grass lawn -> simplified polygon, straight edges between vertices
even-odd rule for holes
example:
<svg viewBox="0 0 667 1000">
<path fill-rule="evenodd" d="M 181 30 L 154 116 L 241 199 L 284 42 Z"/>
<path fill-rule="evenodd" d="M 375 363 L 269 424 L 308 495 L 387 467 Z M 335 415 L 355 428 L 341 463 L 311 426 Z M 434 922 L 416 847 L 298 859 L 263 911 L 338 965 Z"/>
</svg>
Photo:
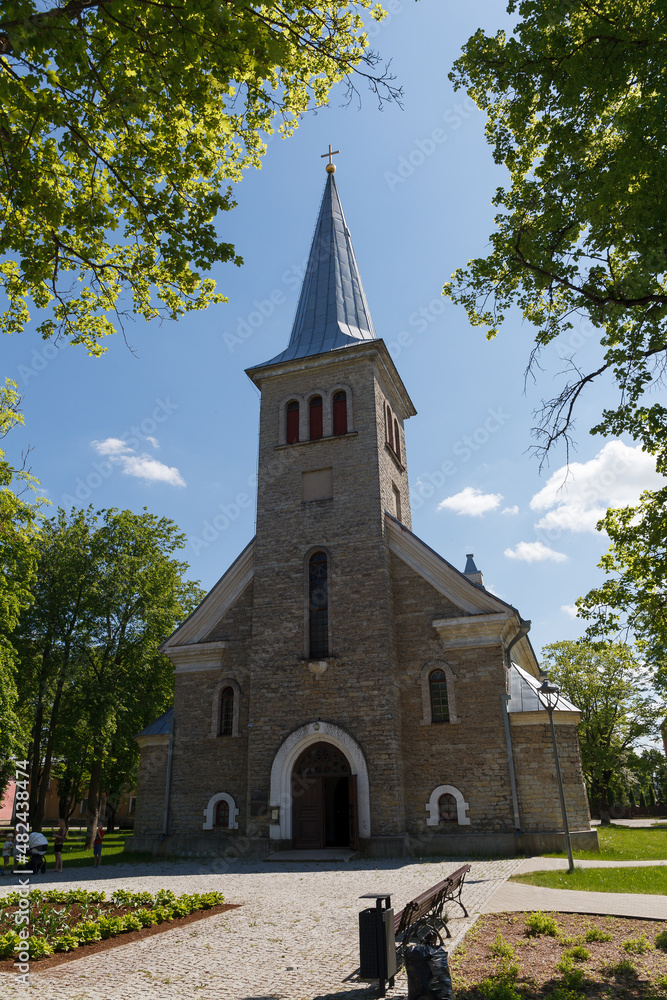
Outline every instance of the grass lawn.
<svg viewBox="0 0 667 1000">
<path fill-rule="evenodd" d="M 102 851 L 102 866 L 120 863 L 143 862 L 152 858 L 152 854 L 124 851 L 125 840 L 133 835 L 131 830 L 123 830 L 105 834 Z M 84 850 L 85 838 L 85 830 L 70 830 L 64 845 L 63 852 L 63 869 L 88 867 L 93 865 L 93 854 L 92 849 Z M 54 829 L 45 828 L 43 832 L 49 841 L 49 849 L 46 856 L 47 864 L 47 870 L 52 871 L 55 863 L 53 844 Z"/>
<path fill-rule="evenodd" d="M 597 827 L 600 849 L 600 853 L 574 850 L 574 858 L 593 860 L 667 860 L 667 823 L 653 828 L 631 828 L 615 826 Z M 552 857 L 567 857 L 565 852 L 546 855 Z"/>
<path fill-rule="evenodd" d="M 667 895 L 667 866 L 648 866 L 639 868 L 577 868 L 574 872 L 560 871 L 538 872 L 512 877 L 512 881 L 552 888 L 585 891 L 652 894 Z"/>
</svg>

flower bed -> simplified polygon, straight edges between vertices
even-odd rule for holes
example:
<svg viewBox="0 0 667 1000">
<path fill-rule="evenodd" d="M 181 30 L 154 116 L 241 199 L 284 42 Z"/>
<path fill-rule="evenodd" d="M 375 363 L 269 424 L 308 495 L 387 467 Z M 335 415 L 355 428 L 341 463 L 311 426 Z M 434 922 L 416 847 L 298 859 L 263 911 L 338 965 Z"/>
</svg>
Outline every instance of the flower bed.
<svg viewBox="0 0 667 1000">
<path fill-rule="evenodd" d="M 77 890 L 30 891 L 26 899 L 23 893 L 13 892 L 0 898 L 0 960 L 13 962 L 17 952 L 25 951 L 26 939 L 30 961 L 42 959 L 57 953 L 64 953 L 129 932 L 138 931 L 188 916 L 199 911 L 220 907 L 224 902 L 223 894 L 216 892 L 176 895 L 168 890 L 161 890 L 156 895 L 146 892 L 115 891 L 108 900 L 104 892 Z"/>
</svg>

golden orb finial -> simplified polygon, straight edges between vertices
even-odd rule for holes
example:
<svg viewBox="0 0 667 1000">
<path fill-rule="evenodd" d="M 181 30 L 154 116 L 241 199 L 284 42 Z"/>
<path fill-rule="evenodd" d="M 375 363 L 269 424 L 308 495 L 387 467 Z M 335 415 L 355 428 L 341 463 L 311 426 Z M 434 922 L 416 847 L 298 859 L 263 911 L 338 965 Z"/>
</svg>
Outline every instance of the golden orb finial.
<svg viewBox="0 0 667 1000">
<path fill-rule="evenodd" d="M 325 168 L 327 173 L 335 174 L 336 168 L 332 161 L 332 157 L 340 152 L 339 150 L 333 151 L 331 144 L 329 144 L 329 149 L 328 153 L 321 154 L 321 158 L 328 157 L 329 161 Z"/>
</svg>

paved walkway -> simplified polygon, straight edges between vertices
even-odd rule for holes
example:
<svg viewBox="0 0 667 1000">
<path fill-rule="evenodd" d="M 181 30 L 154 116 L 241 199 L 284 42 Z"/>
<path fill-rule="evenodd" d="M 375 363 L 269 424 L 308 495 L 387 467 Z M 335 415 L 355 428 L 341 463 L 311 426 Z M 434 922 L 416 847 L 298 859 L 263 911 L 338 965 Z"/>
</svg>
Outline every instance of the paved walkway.
<svg viewBox="0 0 667 1000">
<path fill-rule="evenodd" d="M 244 903 L 242 908 L 81 959 L 41 973 L 32 964 L 30 1000 L 181 1000 L 354 1000 L 372 1000 L 377 988 L 349 976 L 358 966 L 358 912 L 364 905 L 359 898 L 364 892 L 390 892 L 396 909 L 461 865 L 461 859 L 447 862 L 420 862 L 410 859 L 307 864 L 213 860 L 206 862 L 155 863 L 142 867 L 123 865 L 83 871 L 70 881 L 67 871 L 56 879 L 51 875 L 35 880 L 35 887 L 48 886 L 98 888 L 109 892 L 118 887 L 155 892 L 163 886 L 177 893 L 214 890 L 223 891 L 228 902 Z M 496 861 L 473 861 L 463 894 L 471 919 L 459 918 L 460 907 L 451 905 L 452 948 L 480 914 L 489 896 L 520 866 L 520 858 Z M 7 1000 L 26 995 L 12 974 L 0 974 L 0 997 Z M 405 979 L 400 977 L 389 996 L 404 997 L 407 993 Z M 0 880 L 0 894 L 11 888 Z"/>
</svg>

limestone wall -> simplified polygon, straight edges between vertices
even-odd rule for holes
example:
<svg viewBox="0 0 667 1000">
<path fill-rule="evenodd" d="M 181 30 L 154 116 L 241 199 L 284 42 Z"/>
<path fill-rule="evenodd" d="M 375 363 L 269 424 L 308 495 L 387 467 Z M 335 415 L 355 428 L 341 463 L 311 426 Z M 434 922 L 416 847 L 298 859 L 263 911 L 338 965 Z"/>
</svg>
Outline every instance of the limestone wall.
<svg viewBox="0 0 667 1000">
<path fill-rule="evenodd" d="M 542 717 L 538 723 L 520 713 L 510 713 L 511 730 L 522 828 L 522 832 L 562 830 L 562 819 L 550 728 L 547 713 L 539 713 Z M 589 830 L 590 816 L 581 765 L 577 728 L 576 724 L 557 724 L 556 733 L 569 824 L 572 830 Z"/>
<path fill-rule="evenodd" d="M 163 830 L 168 748 L 169 737 L 165 735 L 143 738 L 140 750 L 140 761 L 138 775 L 135 819 L 133 833 L 134 837 L 146 836 L 153 837 L 161 835 Z"/>
</svg>

